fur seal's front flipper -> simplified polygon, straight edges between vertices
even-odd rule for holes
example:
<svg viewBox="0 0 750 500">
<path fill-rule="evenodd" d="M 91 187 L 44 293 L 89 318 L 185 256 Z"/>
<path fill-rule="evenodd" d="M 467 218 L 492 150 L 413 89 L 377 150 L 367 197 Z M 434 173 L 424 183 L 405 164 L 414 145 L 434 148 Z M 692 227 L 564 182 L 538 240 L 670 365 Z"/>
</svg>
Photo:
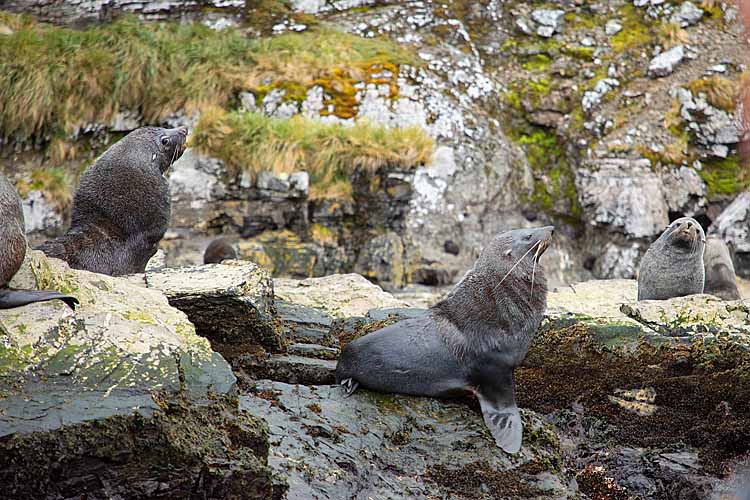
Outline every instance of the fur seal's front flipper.
<svg viewBox="0 0 750 500">
<path fill-rule="evenodd" d="M 472 378 L 478 382 L 476 392 L 481 408 L 484 420 L 490 431 L 498 447 L 509 453 L 514 454 L 520 450 L 522 441 L 522 424 L 519 411 L 515 399 L 515 387 L 512 366 L 505 363 L 503 353 L 487 353 L 483 361 L 476 370 Z"/>
<path fill-rule="evenodd" d="M 479 400 L 483 415 L 484 420 L 492 435 L 498 447 L 511 454 L 515 454 L 519 452 L 522 444 L 522 424 L 519 411 L 515 403 L 512 407 L 507 407 L 500 405 L 484 397 L 481 392 L 477 394 Z"/>
<path fill-rule="evenodd" d="M 22 290 L 6 288 L 0 290 L 0 309 L 8 309 L 27 305 L 32 303 L 56 300 L 60 300 L 66 303 L 73 311 L 79 303 L 78 299 L 72 296 L 66 295 L 56 291 L 42 290 Z"/>
</svg>

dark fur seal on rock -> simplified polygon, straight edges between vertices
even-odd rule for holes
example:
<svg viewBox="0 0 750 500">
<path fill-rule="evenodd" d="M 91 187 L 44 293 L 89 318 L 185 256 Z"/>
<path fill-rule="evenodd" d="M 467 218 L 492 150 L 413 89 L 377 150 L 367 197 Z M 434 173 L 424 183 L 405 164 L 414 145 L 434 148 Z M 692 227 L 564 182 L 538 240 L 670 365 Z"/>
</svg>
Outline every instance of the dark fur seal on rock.
<svg viewBox="0 0 750 500">
<path fill-rule="evenodd" d="M 657 240 L 651 245 L 642 258 L 638 275 L 638 300 L 660 300 L 703 293 L 705 273 L 703 259 L 705 237 L 703 229 L 695 219 L 688 217 L 683 217 L 672 222 Z"/>
<path fill-rule="evenodd" d="M 25 233 L 25 225 L 21 202 L 14 188 L 4 175 L 0 174 L 0 250 L 0 309 L 8 309 L 33 303 L 58 299 L 63 301 L 74 310 L 79 301 L 75 298 L 56 291 L 40 290 L 22 290 L 7 288 L 8 284 L 21 266 L 26 254 L 27 244 Z"/>
<path fill-rule="evenodd" d="M 225 260 L 237 259 L 237 255 L 234 249 L 228 241 L 224 238 L 217 238 L 209 244 L 204 253 L 204 264 L 219 263 Z"/>
<path fill-rule="evenodd" d="M 472 393 L 478 397 L 484 418 L 498 446 L 510 453 L 519 452 L 522 439 L 522 425 L 519 411 L 515 401 L 513 370 L 524 360 L 531 340 L 538 328 L 546 308 L 546 280 L 538 260 L 548 246 L 554 228 L 550 227 L 514 230 L 498 234 L 483 251 L 474 266 L 452 290 L 447 298 L 430 308 L 424 315 L 404 320 L 355 340 L 344 347 L 337 364 L 336 377 L 350 395 L 359 385 L 376 391 L 435 397 L 449 397 Z"/>
<path fill-rule="evenodd" d="M 729 249 L 723 240 L 714 236 L 709 236 L 706 240 L 705 250 L 703 260 L 705 268 L 705 282 L 704 293 L 712 294 L 725 300 L 740 300 L 741 297 L 737 287 L 736 277 Z"/>
<path fill-rule="evenodd" d="M 37 247 L 50 256 L 66 260 L 71 267 L 114 276 L 143 272 L 148 261 L 155 253 L 159 242 L 167 229 L 170 217 L 169 185 L 163 175 L 172 163 L 183 154 L 188 130 L 184 127 L 169 129 L 145 127 L 132 132 L 112 146 L 83 174 L 73 204 L 71 229 L 64 235 Z"/>
</svg>

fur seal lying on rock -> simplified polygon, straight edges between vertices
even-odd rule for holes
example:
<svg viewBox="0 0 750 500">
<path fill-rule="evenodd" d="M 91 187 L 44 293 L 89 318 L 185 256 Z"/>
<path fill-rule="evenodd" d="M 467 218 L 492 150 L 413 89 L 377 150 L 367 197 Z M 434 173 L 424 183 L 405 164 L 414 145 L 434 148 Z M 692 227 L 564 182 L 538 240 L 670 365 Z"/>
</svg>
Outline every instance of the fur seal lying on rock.
<svg viewBox="0 0 750 500">
<path fill-rule="evenodd" d="M 539 326 L 546 308 L 546 280 L 538 260 L 547 248 L 554 229 L 550 227 L 519 229 L 498 234 L 483 251 L 473 267 L 442 301 L 430 308 L 424 315 L 404 320 L 359 338 L 346 345 L 342 351 L 336 369 L 336 379 L 350 395 L 359 385 L 376 391 L 435 397 L 449 397 L 475 393 L 479 400 L 484 419 L 499 447 L 510 453 L 519 452 L 522 439 L 522 424 L 519 411 L 515 401 L 514 370 L 524 359 L 532 338 Z"/>
<path fill-rule="evenodd" d="M 184 153 L 188 131 L 186 127 L 168 129 L 153 127 L 143 127 L 132 132 L 109 148 L 82 176 L 73 203 L 71 228 L 63 235 L 37 247 L 49 256 L 66 260 L 71 267 L 114 276 L 144 272 L 147 263 L 157 250 L 158 244 L 167 229 L 170 217 L 169 189 L 164 174 L 172 163 Z"/>
<path fill-rule="evenodd" d="M 219 263 L 225 260 L 230 260 L 237 259 L 237 255 L 231 244 L 224 238 L 217 238 L 209 244 L 204 253 L 204 264 Z"/>
<path fill-rule="evenodd" d="M 638 300 L 662 300 L 694 294 L 703 293 L 705 273 L 703 258 L 705 243 L 705 234 L 699 223 L 694 218 L 684 217 L 673 221 L 657 240 L 648 248 L 641 261 L 638 276 Z"/>
<path fill-rule="evenodd" d="M 712 294 L 725 300 L 740 300 L 741 298 L 737 285 L 735 272 L 729 249 L 723 240 L 715 236 L 710 236 L 706 238 L 705 250 L 703 260 L 705 268 L 705 280 L 704 293 Z"/>
<path fill-rule="evenodd" d="M 0 246 L 1 250 L 0 255 L 0 309 L 7 309 L 22 306 L 32 303 L 60 299 L 73 309 L 79 303 L 76 298 L 56 291 L 42 290 L 22 290 L 7 288 L 8 284 L 21 266 L 25 257 L 27 246 L 25 234 L 25 223 L 20 199 L 14 188 L 4 175 L 0 174 Z"/>
</svg>

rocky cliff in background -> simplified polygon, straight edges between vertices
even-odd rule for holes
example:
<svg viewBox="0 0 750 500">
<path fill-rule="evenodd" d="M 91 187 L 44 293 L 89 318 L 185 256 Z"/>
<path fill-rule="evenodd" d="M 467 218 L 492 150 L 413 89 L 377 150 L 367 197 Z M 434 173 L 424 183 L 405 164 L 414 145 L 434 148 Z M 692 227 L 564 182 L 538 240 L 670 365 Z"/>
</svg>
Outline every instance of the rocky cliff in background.
<svg viewBox="0 0 750 500">
<path fill-rule="evenodd" d="M 218 29 L 242 29 L 252 36 L 308 31 L 322 22 L 365 38 L 384 36 L 413 49 L 421 61 L 418 65 L 399 64 L 396 74 L 386 68 L 353 83 L 344 108 L 336 86 L 316 82 L 300 90 L 269 79 L 262 92 L 239 92 L 232 107 L 283 118 L 298 114 L 328 122 L 349 123 L 363 118 L 390 127 L 418 125 L 437 141 L 431 164 L 408 170 L 388 168 L 352 177 L 352 197 L 344 200 L 312 199 L 306 172 L 245 177 L 203 152 L 186 153 L 172 172 L 175 231 L 164 245 L 170 265 L 196 262 L 212 234 L 233 234 L 240 254 L 282 275 L 300 277 L 355 271 L 387 287 L 397 288 L 409 282 L 439 285 L 455 281 L 493 234 L 509 227 L 555 223 L 560 236 L 547 264 L 554 283 L 592 276 L 602 278 L 633 277 L 643 251 L 671 220 L 684 215 L 696 216 L 709 231 L 721 234 L 734 250 L 737 273 L 750 276 L 750 243 L 744 227 L 744 205 L 721 212 L 746 187 L 748 175 L 738 162 L 737 147 L 741 133 L 736 105 L 746 51 L 739 42 L 736 10 L 730 3 L 652 2 L 645 1 L 532 3 L 508 1 L 446 2 L 296 1 L 289 4 L 245 2 L 85 2 L 70 4 L 14 0 L 4 8 L 31 13 L 42 20 L 68 24 L 104 22 L 126 11 L 150 20 L 197 20 Z M 29 222 L 36 230 L 62 221 L 44 207 L 44 195 L 32 189 L 28 194 Z M 138 114 L 123 109 L 118 131 L 144 123 Z"/>
</svg>

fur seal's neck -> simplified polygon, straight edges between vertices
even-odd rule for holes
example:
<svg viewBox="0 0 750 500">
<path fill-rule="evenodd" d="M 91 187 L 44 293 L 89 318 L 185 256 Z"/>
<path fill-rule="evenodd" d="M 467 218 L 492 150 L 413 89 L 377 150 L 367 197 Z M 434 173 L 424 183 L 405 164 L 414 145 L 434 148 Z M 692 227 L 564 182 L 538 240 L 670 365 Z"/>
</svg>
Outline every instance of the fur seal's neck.
<svg viewBox="0 0 750 500">
<path fill-rule="evenodd" d="M 458 358 L 504 347 L 511 343 L 516 346 L 520 340 L 526 347 L 540 324 L 546 309 L 547 283 L 541 266 L 537 263 L 534 270 L 532 257 L 526 262 L 521 262 L 510 274 L 474 267 L 450 293 L 448 297 L 432 307 L 431 312 L 442 328 L 446 341 Z"/>
</svg>

